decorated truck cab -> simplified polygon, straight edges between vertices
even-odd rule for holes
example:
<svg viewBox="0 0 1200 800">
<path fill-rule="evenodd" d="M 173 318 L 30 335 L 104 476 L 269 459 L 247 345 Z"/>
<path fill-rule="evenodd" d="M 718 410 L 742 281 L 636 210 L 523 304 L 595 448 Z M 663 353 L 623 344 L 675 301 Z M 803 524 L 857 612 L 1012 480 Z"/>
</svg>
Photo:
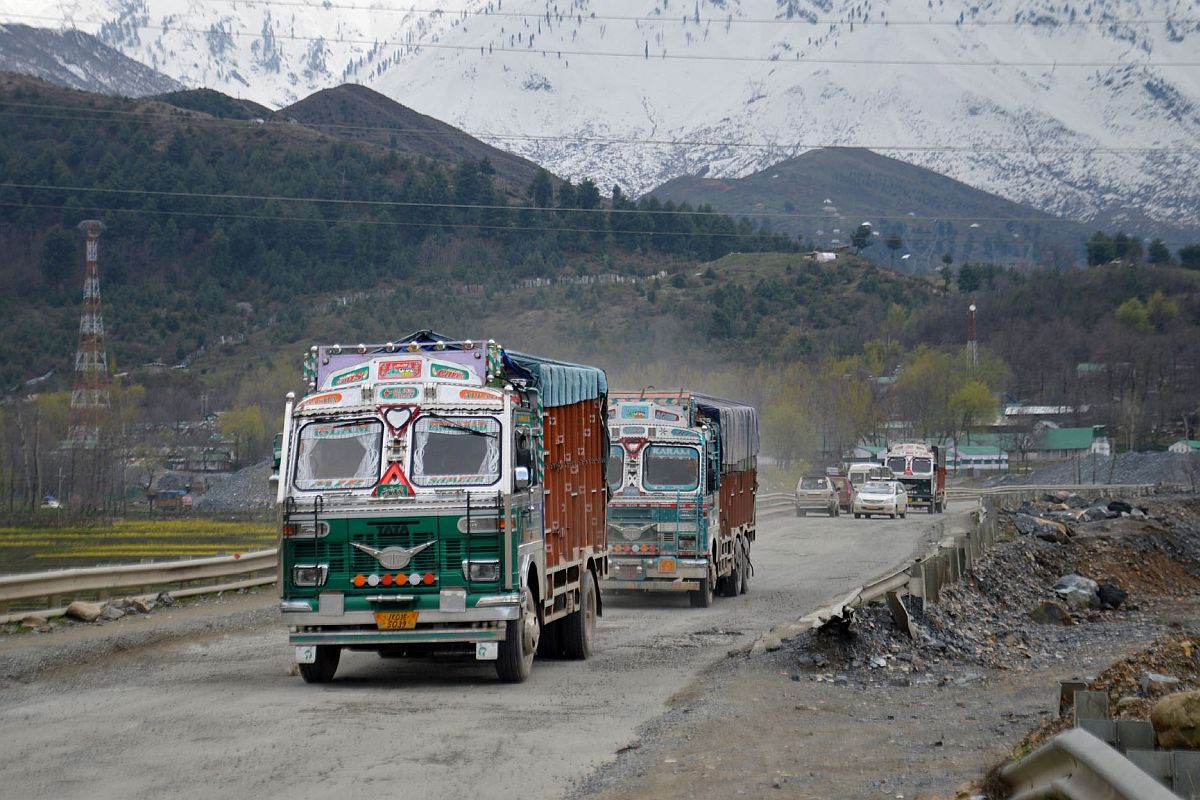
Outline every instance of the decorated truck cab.
<svg viewBox="0 0 1200 800">
<path fill-rule="evenodd" d="M 279 455 L 278 487 L 281 615 L 304 680 L 319 683 L 333 680 L 343 649 L 375 651 L 391 657 L 463 652 L 491 661 L 503 681 L 524 681 L 538 652 L 583 659 L 592 652 L 595 622 L 602 609 L 598 581 L 607 574 L 605 464 L 607 383 L 603 370 L 509 351 L 492 341 L 452 341 L 426 330 L 396 342 L 374 345 L 312 347 L 304 368 L 310 391 L 298 401 L 289 394 Z"/>
<path fill-rule="evenodd" d="M 609 506 L 609 575 L 605 589 L 637 591 L 688 591 L 692 606 L 709 607 L 717 590 L 727 597 L 748 591 L 752 568 L 750 553 L 756 534 L 755 501 L 759 439 L 757 411 L 752 406 L 680 389 L 676 391 L 615 392 L 610 396 L 608 481 L 611 498 Z"/>
</svg>

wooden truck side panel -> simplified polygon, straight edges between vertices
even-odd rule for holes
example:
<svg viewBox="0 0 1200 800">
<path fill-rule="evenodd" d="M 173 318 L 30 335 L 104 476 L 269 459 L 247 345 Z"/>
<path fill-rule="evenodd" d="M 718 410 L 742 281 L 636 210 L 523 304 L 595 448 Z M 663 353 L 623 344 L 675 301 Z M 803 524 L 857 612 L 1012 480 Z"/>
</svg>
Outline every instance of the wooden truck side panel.
<svg viewBox="0 0 1200 800">
<path fill-rule="evenodd" d="M 753 531 L 755 526 L 755 501 L 757 474 L 755 467 L 744 470 L 727 472 L 721 476 L 721 481 L 719 502 L 720 506 L 720 530 L 722 536 L 728 536 L 731 532 L 740 529 Z"/>
<path fill-rule="evenodd" d="M 545 533 L 546 567 L 552 569 L 579 558 L 580 549 L 602 552 L 607 548 L 607 499 L 604 469 L 606 458 L 606 416 L 604 398 L 598 398 L 545 409 L 544 431 Z"/>
</svg>

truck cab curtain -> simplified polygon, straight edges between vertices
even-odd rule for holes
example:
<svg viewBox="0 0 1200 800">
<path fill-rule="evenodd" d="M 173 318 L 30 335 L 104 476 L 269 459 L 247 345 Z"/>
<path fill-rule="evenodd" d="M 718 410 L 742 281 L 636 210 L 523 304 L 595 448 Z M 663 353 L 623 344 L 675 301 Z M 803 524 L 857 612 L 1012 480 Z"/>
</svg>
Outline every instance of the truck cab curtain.
<svg viewBox="0 0 1200 800">
<path fill-rule="evenodd" d="M 524 378 L 540 391 L 543 405 L 547 407 L 567 406 L 585 400 L 595 399 L 608 394 L 608 385 L 604 371 L 597 368 L 506 350 L 502 352 L 505 367 L 518 377 Z"/>
<path fill-rule="evenodd" d="M 719 422 L 720 428 L 721 461 L 723 466 L 733 466 L 758 455 L 760 444 L 757 410 L 751 406 L 717 397 L 693 393 L 697 408 L 701 414 Z"/>
</svg>

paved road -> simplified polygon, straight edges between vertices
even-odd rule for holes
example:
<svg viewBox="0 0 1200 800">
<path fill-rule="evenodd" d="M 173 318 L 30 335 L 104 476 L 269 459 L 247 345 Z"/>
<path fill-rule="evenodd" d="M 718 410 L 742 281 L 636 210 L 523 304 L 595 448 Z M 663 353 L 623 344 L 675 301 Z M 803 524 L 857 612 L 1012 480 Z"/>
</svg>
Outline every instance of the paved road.
<svg viewBox="0 0 1200 800">
<path fill-rule="evenodd" d="M 949 515 L 932 517 L 920 512 L 902 521 L 780 516 L 762 518 L 753 556 L 756 570 L 749 596 L 717 600 L 713 609 L 690 609 L 686 596 L 606 596 L 605 613 L 597 629 L 597 655 L 589 662 L 539 661 L 529 682 L 516 686 L 498 684 L 490 663 L 386 660 L 369 653 L 345 653 L 334 685 L 306 686 L 294 672 L 283 629 L 275 623 L 206 634 L 109 655 L 88 666 L 44 672 L 29 682 L 0 687 L 0 756 L 4 796 L 59 798 L 312 797 L 394 795 L 428 798 L 561 797 L 636 736 L 637 726 L 658 715 L 668 697 L 687 686 L 700 669 L 777 623 L 793 619 L 903 561 L 938 532 Z M 32 648 L 55 638 L 30 638 Z"/>
</svg>

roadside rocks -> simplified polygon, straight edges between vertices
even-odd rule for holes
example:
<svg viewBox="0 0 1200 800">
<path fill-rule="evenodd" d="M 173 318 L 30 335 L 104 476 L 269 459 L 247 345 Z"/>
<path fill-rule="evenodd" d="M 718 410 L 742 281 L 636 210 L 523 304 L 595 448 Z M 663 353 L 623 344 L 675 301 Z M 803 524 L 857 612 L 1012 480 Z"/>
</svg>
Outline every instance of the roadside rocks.
<svg viewBox="0 0 1200 800">
<path fill-rule="evenodd" d="M 1066 604 L 1069 609 L 1076 611 L 1091 607 L 1092 608 L 1100 608 L 1099 586 L 1097 582 L 1076 574 L 1071 574 L 1060 577 L 1054 585 L 1053 589 Z"/>
<path fill-rule="evenodd" d="M 761 655 L 783 659 L 780 666 L 790 673 L 812 676 L 840 669 L 858 683 L 885 685 L 936 685 L 939 676 L 959 670 L 986 668 L 1020 670 L 1069 663 L 1076 652 L 1108 640 L 1115 624 L 1154 632 L 1151 608 L 1161 599 L 1200 596 L 1200 502 L 1192 498 L 1155 499 L 1152 522 L 1109 516 L 1107 498 L 1088 498 L 1080 510 L 1102 509 L 1107 516 L 1086 534 L 1082 523 L 1067 523 L 1024 512 L 1044 512 L 1044 507 L 1030 503 L 1002 515 L 999 539 L 972 564 L 959 580 L 942 586 L 935 603 L 911 596 L 900 597 L 909 618 L 911 636 L 896 626 L 892 610 L 883 602 L 856 610 L 850 625 L 784 635 L 781 653 Z M 1078 525 L 1080 534 L 1056 543 L 1022 531 L 1051 528 L 1060 532 Z M 1123 694 L 1140 694 L 1137 679 L 1149 667 L 1134 673 Z"/>
<path fill-rule="evenodd" d="M 96 603 L 91 603 L 77 600 L 71 603 L 65 611 L 65 615 L 74 619 L 85 622 L 95 622 L 101 615 L 103 611 L 103 605 Z"/>
<path fill-rule="evenodd" d="M 1150 717 L 1155 730 L 1158 746 L 1162 748 L 1182 748 L 1195 749 L 1200 748 L 1200 691 L 1186 691 L 1169 695 L 1158 701 L 1152 709 Z"/>
<path fill-rule="evenodd" d="M 1049 624 L 1065 626 L 1073 625 L 1074 621 L 1067 609 L 1057 602 L 1049 601 L 1043 601 L 1029 613 L 1030 618 L 1040 624 Z"/>
</svg>

